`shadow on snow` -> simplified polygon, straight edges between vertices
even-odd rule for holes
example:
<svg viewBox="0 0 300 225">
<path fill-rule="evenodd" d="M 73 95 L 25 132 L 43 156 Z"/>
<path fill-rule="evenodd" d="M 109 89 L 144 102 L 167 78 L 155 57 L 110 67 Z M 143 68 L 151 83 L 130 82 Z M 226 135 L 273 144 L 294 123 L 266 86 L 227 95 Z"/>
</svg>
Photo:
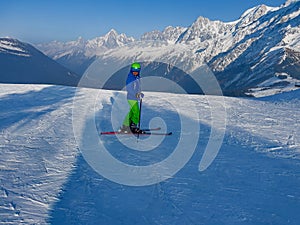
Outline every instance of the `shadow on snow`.
<svg viewBox="0 0 300 225">
<path fill-rule="evenodd" d="M 70 87 L 56 86 L 50 86 L 37 91 L 32 90 L 25 93 L 11 94 L 5 96 L 0 99 L 0 117 L 1 121 L 0 126 L 0 130 L 1 130 L 18 123 L 22 121 L 22 126 L 29 122 L 33 119 L 37 119 L 48 113 L 57 109 L 58 105 L 62 105 L 73 100 L 73 98 L 76 89 L 71 89 Z"/>
</svg>

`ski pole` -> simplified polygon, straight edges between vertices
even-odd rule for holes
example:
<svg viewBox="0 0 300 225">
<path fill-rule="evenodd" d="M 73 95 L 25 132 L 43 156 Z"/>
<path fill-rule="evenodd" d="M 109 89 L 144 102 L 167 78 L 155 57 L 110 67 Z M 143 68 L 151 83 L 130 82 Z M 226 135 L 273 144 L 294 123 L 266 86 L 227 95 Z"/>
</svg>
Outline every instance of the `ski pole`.
<svg viewBox="0 0 300 225">
<path fill-rule="evenodd" d="M 142 98 L 141 97 L 140 102 L 139 111 L 140 109 L 139 117 L 138 130 L 140 130 L 141 124 L 141 116 L 142 102 Z M 141 132 L 138 132 L 137 140 L 138 138 L 139 140 L 139 133 Z"/>
</svg>

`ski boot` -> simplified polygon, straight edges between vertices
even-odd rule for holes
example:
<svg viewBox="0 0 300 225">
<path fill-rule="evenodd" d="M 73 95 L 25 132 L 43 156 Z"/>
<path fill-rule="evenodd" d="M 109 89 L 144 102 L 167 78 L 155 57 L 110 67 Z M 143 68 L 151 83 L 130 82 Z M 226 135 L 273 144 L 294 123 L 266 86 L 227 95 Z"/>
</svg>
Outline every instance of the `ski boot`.
<svg viewBox="0 0 300 225">
<path fill-rule="evenodd" d="M 137 126 L 136 124 L 132 123 L 131 122 L 130 129 L 133 134 L 137 134 L 142 132 Z"/>
<path fill-rule="evenodd" d="M 118 131 L 118 132 L 123 133 L 131 133 L 132 132 L 130 127 L 128 126 L 122 125 L 122 126 Z"/>
</svg>

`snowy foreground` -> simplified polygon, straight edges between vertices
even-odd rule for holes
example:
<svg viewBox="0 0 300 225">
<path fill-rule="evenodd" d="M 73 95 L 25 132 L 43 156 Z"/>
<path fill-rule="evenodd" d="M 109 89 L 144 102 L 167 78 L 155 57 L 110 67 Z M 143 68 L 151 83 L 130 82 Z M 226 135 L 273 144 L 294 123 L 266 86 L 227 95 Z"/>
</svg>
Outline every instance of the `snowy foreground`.
<svg viewBox="0 0 300 225">
<path fill-rule="evenodd" d="M 80 148 L 94 140 L 90 137 L 77 137 L 89 133 L 88 124 L 93 122 L 98 131 L 109 130 L 120 125 L 127 109 L 118 101 L 125 93 L 100 90 L 80 89 L 58 86 L 18 85 L 8 85 L 0 84 L 0 224 L 177 224 L 256 224 L 299 224 L 300 218 L 300 90 L 274 96 L 256 99 L 238 98 L 224 98 L 213 96 L 193 96 L 158 93 L 146 93 L 142 111 L 142 127 L 161 125 L 163 130 L 173 131 L 173 135 L 166 137 L 149 137 L 115 136 L 100 136 L 96 138 L 112 156 L 125 164 L 143 167 L 157 163 L 168 158 L 184 137 L 189 136 L 197 142 L 190 160 L 176 173 L 160 182 L 147 185 L 126 185 L 127 177 L 117 176 L 115 168 L 108 163 L 110 173 L 118 178 L 124 178 L 123 182 L 112 181 L 109 176 L 101 175 L 84 154 L 90 154 Z M 218 121 L 223 119 L 226 123 L 225 135 L 217 155 L 207 169 L 199 170 L 199 163 L 211 138 L 212 124 L 218 128 Z M 73 110 L 88 111 L 89 101 L 80 101 L 79 107 L 74 100 L 75 95 L 80 99 L 88 98 L 94 105 L 95 119 L 87 121 L 74 117 Z M 210 102 L 225 102 L 226 110 L 226 118 L 212 118 Z M 182 119 L 200 127 L 195 133 L 181 127 Z M 95 148 L 92 152 L 95 159 L 93 163 L 105 164 Z M 194 107 L 199 114 L 191 113 L 190 108 Z M 76 126 L 78 121 L 88 126 Z M 171 102 L 181 103 L 174 108 Z M 160 174 L 160 170 L 156 170 L 157 178 Z M 192 153 L 187 148 L 187 154 Z"/>
</svg>

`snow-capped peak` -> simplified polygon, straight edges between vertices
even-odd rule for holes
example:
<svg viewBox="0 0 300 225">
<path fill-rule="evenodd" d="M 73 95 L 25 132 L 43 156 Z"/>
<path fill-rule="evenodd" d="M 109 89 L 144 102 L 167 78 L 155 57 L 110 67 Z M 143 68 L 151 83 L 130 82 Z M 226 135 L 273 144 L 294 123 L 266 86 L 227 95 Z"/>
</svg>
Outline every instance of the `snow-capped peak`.
<svg viewBox="0 0 300 225">
<path fill-rule="evenodd" d="M 195 43 L 199 43 L 213 39 L 214 39 L 218 38 L 221 34 L 222 36 L 228 28 L 228 26 L 226 23 L 219 21 L 212 21 L 207 18 L 200 16 L 195 21 L 183 34 L 178 42 L 181 43 L 185 42 L 186 43 L 191 43 L 191 42 Z"/>
<path fill-rule="evenodd" d="M 264 5 L 261 5 L 251 8 L 244 12 L 240 18 L 239 23 L 239 27 L 244 27 L 256 21 L 260 18 L 265 15 L 270 11 L 273 11 L 277 9 L 278 8 L 272 7 L 271 7 Z"/>
<path fill-rule="evenodd" d="M 196 20 L 192 25 L 192 27 L 194 26 L 205 27 L 209 22 L 210 24 L 210 20 L 209 19 L 202 16 L 199 16 Z"/>
<path fill-rule="evenodd" d="M 285 1 L 284 6 L 287 6 L 291 4 L 299 1 L 300 0 L 286 0 L 286 3 Z"/>
<path fill-rule="evenodd" d="M 29 51 L 27 50 L 25 45 L 19 41 L 15 39 L 9 38 L 0 38 L 0 52 L 1 52 L 5 53 L 19 56 L 28 57 L 30 56 Z"/>
<path fill-rule="evenodd" d="M 179 36 L 188 28 L 182 27 L 177 27 L 167 26 L 162 32 L 158 30 L 156 30 L 144 33 L 141 38 L 142 41 L 150 41 L 148 40 L 155 41 L 165 41 L 169 43 L 174 43 L 178 40 Z"/>
<path fill-rule="evenodd" d="M 93 48 L 97 53 L 100 49 L 101 52 L 103 49 L 110 49 L 122 46 L 125 44 L 129 43 L 134 41 L 134 38 L 130 37 L 127 37 L 124 33 L 120 34 L 118 34 L 116 30 L 112 29 L 108 32 L 108 33 L 103 36 L 94 38 L 94 39 L 88 41 L 87 46 L 86 46 L 89 51 L 93 51 Z"/>
<path fill-rule="evenodd" d="M 84 38 L 80 36 L 77 40 L 76 42 L 79 44 L 81 44 L 85 43 L 85 42 Z"/>
<path fill-rule="evenodd" d="M 111 29 L 104 37 L 106 39 L 111 38 L 115 38 L 119 35 L 118 34 L 116 31 L 117 30 Z"/>
</svg>

